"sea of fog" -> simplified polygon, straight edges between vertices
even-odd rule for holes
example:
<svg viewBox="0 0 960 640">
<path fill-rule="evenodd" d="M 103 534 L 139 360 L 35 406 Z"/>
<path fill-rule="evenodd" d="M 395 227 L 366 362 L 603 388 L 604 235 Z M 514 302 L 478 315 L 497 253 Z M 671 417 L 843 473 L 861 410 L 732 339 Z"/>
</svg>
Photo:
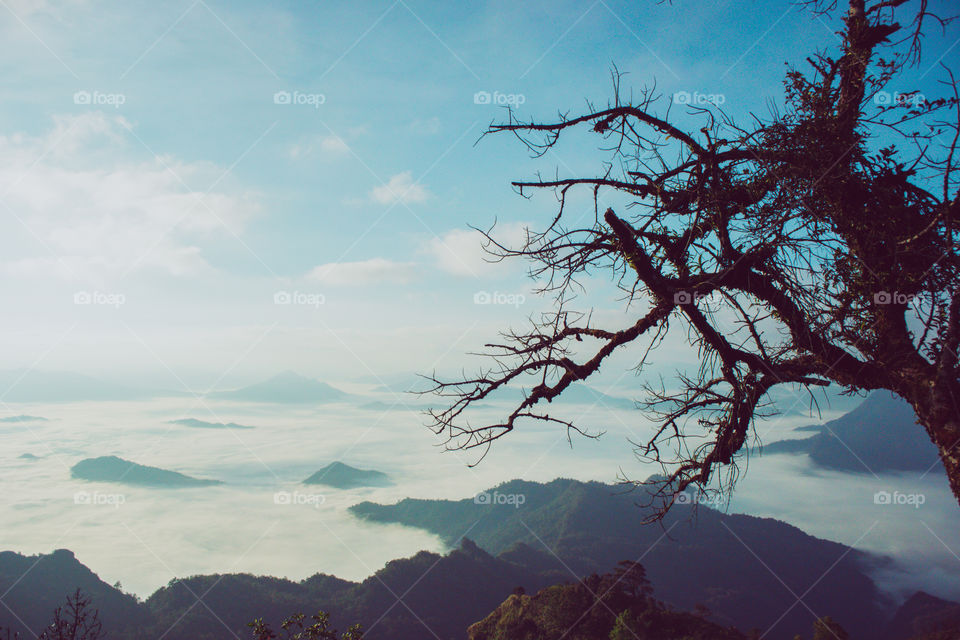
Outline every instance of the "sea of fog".
<svg viewBox="0 0 960 640">
<path fill-rule="evenodd" d="M 104 580 L 144 597 L 175 578 L 208 573 L 245 572 L 301 579 L 320 572 L 360 581 L 390 561 L 423 550 L 445 552 L 445 544 L 427 532 L 402 526 L 365 523 L 350 516 L 346 508 L 360 501 L 394 502 L 405 497 L 461 499 L 513 478 L 546 481 L 559 477 L 614 482 L 622 475 L 641 480 L 658 469 L 639 466 L 626 439 L 641 440 L 651 429 L 636 411 L 568 404 L 566 415 L 605 435 L 595 441 L 574 435 L 572 448 L 565 432 L 545 425 L 515 431 L 495 444 L 481 464 L 471 468 L 480 452 L 443 452 L 442 441 L 423 426 L 423 415 L 385 395 L 378 409 L 336 404 L 309 407 L 172 398 L 146 401 L 7 405 L 5 412 L 41 416 L 47 421 L 0 424 L 5 490 L 0 498 L 0 549 L 32 554 L 67 548 Z M 960 513 L 942 475 L 917 473 L 896 475 L 850 474 L 816 470 L 804 455 L 751 455 L 742 462 L 738 490 L 726 510 L 782 519 L 811 534 L 896 558 L 875 572 L 877 581 L 897 596 L 920 588 L 940 596 L 960 600 Z M 183 489 L 141 488 L 71 479 L 70 467 L 83 458 L 107 455 L 225 483 L 219 486 Z M 391 487 L 343 490 L 301 484 L 303 479 L 333 460 L 386 472 L 397 483 Z M 760 425 L 762 442 L 809 435 L 792 429 L 818 420 L 792 415 Z M 181 417 L 249 425 L 254 429 L 199 429 L 169 423 Z M 876 493 L 915 497 L 908 502 L 877 504 Z M 839 414 L 825 411 L 824 421 Z M 492 406 L 480 411 L 498 415 Z"/>
</svg>

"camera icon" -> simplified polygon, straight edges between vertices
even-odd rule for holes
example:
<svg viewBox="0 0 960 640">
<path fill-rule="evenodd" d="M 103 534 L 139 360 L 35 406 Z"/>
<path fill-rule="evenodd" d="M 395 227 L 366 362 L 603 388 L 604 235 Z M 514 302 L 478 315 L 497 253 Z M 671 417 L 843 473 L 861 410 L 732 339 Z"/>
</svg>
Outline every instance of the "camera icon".
<svg viewBox="0 0 960 640">
<path fill-rule="evenodd" d="M 285 491 L 281 491 L 274 494 L 273 499 L 274 504 L 281 505 L 287 505 L 291 504 L 291 494 Z"/>
<path fill-rule="evenodd" d="M 74 504 L 88 505 L 91 504 L 91 496 L 89 492 L 81 491 L 74 494 L 73 498 Z"/>
<path fill-rule="evenodd" d="M 291 96 L 290 92 L 286 91 L 277 91 L 273 96 L 273 102 L 276 104 L 291 104 Z"/>
<path fill-rule="evenodd" d="M 692 496 L 685 491 L 676 495 L 674 501 L 675 504 L 692 504 L 694 501 Z"/>
<path fill-rule="evenodd" d="M 674 304 L 685 305 L 692 304 L 694 300 L 692 293 L 687 291 L 677 291 L 674 295 Z"/>
<path fill-rule="evenodd" d="M 476 495 L 474 499 L 475 504 L 482 505 L 487 505 L 492 503 L 492 497 L 490 493 L 486 492 L 483 492 Z"/>
<path fill-rule="evenodd" d="M 893 303 L 893 295 L 889 292 L 882 291 L 874 294 L 874 300 L 875 304 L 883 305 L 887 305 Z"/>
<path fill-rule="evenodd" d="M 273 297 L 274 304 L 283 305 L 287 305 L 291 304 L 292 298 L 290 292 L 286 291 L 276 291 Z"/>
<path fill-rule="evenodd" d="M 893 100 L 893 96 L 888 92 L 884 91 L 881 91 L 874 95 L 874 103 L 878 105 L 886 105 L 891 104 Z"/>
<path fill-rule="evenodd" d="M 473 298 L 474 304 L 483 305 L 487 305 L 492 303 L 492 296 L 489 292 L 485 291 L 481 291 L 474 294 Z"/>
<path fill-rule="evenodd" d="M 80 105 L 87 105 L 91 104 L 92 97 L 90 91 L 81 90 L 73 94 L 73 103 Z"/>
<path fill-rule="evenodd" d="M 677 104 L 689 104 L 691 100 L 691 94 L 686 91 L 680 91 L 673 95 L 674 102 Z"/>
<path fill-rule="evenodd" d="M 887 505 L 892 503 L 892 496 L 890 492 L 884 491 L 879 491 L 874 494 L 874 504 L 881 505 Z"/>
<path fill-rule="evenodd" d="M 486 91 L 479 91 L 474 94 L 473 98 L 474 104 L 482 105 L 491 104 L 492 97 L 490 93 Z"/>
<path fill-rule="evenodd" d="M 73 298 L 74 304 L 83 305 L 88 305 L 92 303 L 92 296 L 89 292 L 85 291 L 79 291 L 74 294 Z"/>
</svg>

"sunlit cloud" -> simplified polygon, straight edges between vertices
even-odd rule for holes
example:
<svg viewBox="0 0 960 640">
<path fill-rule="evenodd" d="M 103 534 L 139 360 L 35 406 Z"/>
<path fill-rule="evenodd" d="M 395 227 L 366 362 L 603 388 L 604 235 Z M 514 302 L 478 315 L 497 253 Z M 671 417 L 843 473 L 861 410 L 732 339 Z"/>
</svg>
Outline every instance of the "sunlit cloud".
<svg viewBox="0 0 960 640">
<path fill-rule="evenodd" d="M 412 179 L 412 172 L 406 171 L 392 176 L 386 184 L 372 189 L 370 193 L 371 199 L 376 203 L 387 205 L 399 202 L 406 203 L 418 203 L 426 201 L 431 195 L 427 189 Z"/>
<path fill-rule="evenodd" d="M 399 284 L 408 283 L 416 277 L 417 269 L 415 263 L 394 261 L 381 258 L 374 258 L 363 261 L 345 262 L 336 262 L 319 265 L 311 270 L 308 275 L 310 279 L 327 284 L 337 286 L 345 286 L 375 284 L 380 283 L 392 283 Z"/>
</svg>

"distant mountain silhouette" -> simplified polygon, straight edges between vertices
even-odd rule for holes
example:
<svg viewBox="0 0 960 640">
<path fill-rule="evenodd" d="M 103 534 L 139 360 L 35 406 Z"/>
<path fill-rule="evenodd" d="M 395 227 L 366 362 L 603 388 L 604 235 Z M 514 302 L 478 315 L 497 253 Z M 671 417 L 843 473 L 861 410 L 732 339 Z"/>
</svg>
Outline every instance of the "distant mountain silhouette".
<svg viewBox="0 0 960 640">
<path fill-rule="evenodd" d="M 19 370 L 0 370 L 0 388 L 5 389 L 4 402 L 11 403 L 43 402 L 48 403 L 98 401 L 137 400 L 163 395 L 178 395 L 177 392 L 159 392 L 152 390 L 131 388 L 78 373 L 19 369 Z"/>
<path fill-rule="evenodd" d="M 168 421 L 171 424 L 175 424 L 194 428 L 217 429 L 253 429 L 256 427 L 229 422 L 230 423 L 209 422 L 193 418 L 185 418 Z"/>
<path fill-rule="evenodd" d="M 564 403 L 562 402 L 593 405 L 598 408 L 623 409 L 635 409 L 636 405 L 634 400 L 630 398 L 610 395 L 599 391 L 594 387 L 579 383 L 573 383 L 558 398 L 554 399 L 554 403 Z"/>
<path fill-rule="evenodd" d="M 22 454 L 17 457 L 20 459 L 33 460 L 37 460 L 41 459 L 37 456 L 31 453 L 27 452 Z"/>
<path fill-rule="evenodd" d="M 71 468 L 72 477 L 85 480 L 165 488 L 179 488 L 208 486 L 222 484 L 219 480 L 198 479 L 176 472 L 138 464 L 115 456 L 103 456 L 103 457 L 83 459 Z"/>
<path fill-rule="evenodd" d="M 915 413 L 908 403 L 886 391 L 876 391 L 854 410 L 821 426 L 811 425 L 808 430 L 817 429 L 818 433 L 810 438 L 776 441 L 762 447 L 762 454 L 807 453 L 815 464 L 825 468 L 855 472 L 881 472 L 942 470 L 937 450 L 921 426 L 916 423 Z"/>
<path fill-rule="evenodd" d="M 324 485 L 342 489 L 365 487 L 381 487 L 393 484 L 389 477 L 384 473 L 376 470 L 364 470 L 352 467 L 336 460 L 319 470 L 303 481 L 305 484 Z"/>
<path fill-rule="evenodd" d="M 960 638 L 960 603 L 940 599 L 919 590 L 897 610 L 884 635 L 882 640 L 908 640 L 926 638 L 933 640 L 944 640 L 948 638 Z"/>
<path fill-rule="evenodd" d="M 63 604 L 67 595 L 79 588 L 91 598 L 93 608 L 99 610 L 104 629 L 113 637 L 133 638 L 138 636 L 121 635 L 121 630 L 133 620 L 141 620 L 146 625 L 149 620 L 149 612 L 139 605 L 134 597 L 123 593 L 99 579 L 94 573 L 76 559 L 70 550 L 60 549 L 48 554 L 26 556 L 9 551 L 0 552 L 0 592 L 5 606 L 0 607 L 0 625 L 34 639 L 49 621 L 52 611 Z"/>
<path fill-rule="evenodd" d="M 773 627 L 771 638 L 780 638 L 809 633 L 813 620 L 807 608 L 797 607 L 794 593 L 810 592 L 803 599 L 819 615 L 831 615 L 856 637 L 863 637 L 885 613 L 881 594 L 865 572 L 867 564 L 883 560 L 834 542 L 817 539 L 784 522 L 743 515 L 726 515 L 701 505 L 692 520 L 691 505 L 676 505 L 661 525 L 641 525 L 643 513 L 621 487 L 562 479 L 545 484 L 515 480 L 501 485 L 476 497 L 457 501 L 406 499 L 392 506 L 365 502 L 349 508 L 355 515 L 375 522 L 396 523 L 427 529 L 452 544 L 465 534 L 492 553 L 502 553 L 519 542 L 544 551 L 545 543 L 577 576 L 610 569 L 620 560 L 641 558 L 661 600 L 688 611 L 700 602 L 717 613 L 713 620 L 743 629 Z M 523 504 L 511 503 L 508 497 L 523 495 Z"/>
<path fill-rule="evenodd" d="M 284 404 L 323 403 L 348 401 L 353 396 L 332 386 L 314 379 L 301 376 L 291 371 L 285 371 L 265 381 L 234 390 L 217 392 L 211 395 L 215 397 L 235 400 Z"/>
<path fill-rule="evenodd" d="M 14 423 L 40 421 L 48 421 L 48 419 L 43 417 L 27 415 L 18 415 L 14 416 L 11 416 L 0 418 L 0 423 Z"/>
</svg>

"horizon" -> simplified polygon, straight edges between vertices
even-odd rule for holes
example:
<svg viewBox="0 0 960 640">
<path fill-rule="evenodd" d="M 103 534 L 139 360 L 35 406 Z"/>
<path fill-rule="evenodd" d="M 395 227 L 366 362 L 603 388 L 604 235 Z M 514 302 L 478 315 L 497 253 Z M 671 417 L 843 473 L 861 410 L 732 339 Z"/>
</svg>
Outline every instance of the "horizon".
<svg viewBox="0 0 960 640">
<path fill-rule="evenodd" d="M 820 15 L 791 2 L 635 3 L 626 0 L 446 3 L 409 0 L 310 3 L 201 0 L 107 4 L 101 0 L 0 0 L 0 37 L 6 42 L 5 94 L 0 111 L 0 297 L 7 301 L 0 340 L 0 441 L 7 473 L 0 549 L 30 556 L 64 548 L 104 580 L 144 599 L 177 578 L 237 572 L 304 580 L 321 572 L 359 582 L 397 559 L 452 550 L 435 527 L 362 520 L 348 508 L 361 502 L 470 499 L 512 480 L 543 483 L 563 479 L 610 485 L 649 478 L 663 469 L 638 459 L 635 447 L 658 433 L 650 415 L 634 405 L 650 389 L 673 393 L 702 363 L 688 324 L 672 323 L 647 362 L 642 343 L 627 342 L 548 406 L 599 439 L 533 419 L 491 446 L 449 451 L 453 435 L 433 433 L 424 412 L 454 398 L 427 393 L 430 378 L 468 377 L 493 362 L 478 355 L 510 331 L 522 332 L 557 307 L 546 278 L 533 278 L 523 258 L 496 261 L 484 249 L 484 234 L 513 247 L 558 216 L 554 193 L 518 193 L 513 181 L 599 175 L 628 169 L 596 136 L 577 129 L 541 154 L 493 126 L 513 118 L 547 122 L 593 110 L 655 87 L 654 110 L 695 131 L 706 112 L 748 127 L 786 112 L 786 70 L 808 70 L 811 52 L 839 50 L 842 12 Z M 901 602 L 919 590 L 960 603 L 960 511 L 936 457 L 927 469 L 870 466 L 892 447 L 922 457 L 927 435 L 862 446 L 811 428 L 845 418 L 874 392 L 814 383 L 812 394 L 781 383 L 764 396 L 780 414 L 755 419 L 735 466 L 709 477 L 710 490 L 738 483 L 728 502 L 702 504 L 729 514 L 769 518 L 867 554 L 877 564 L 862 569 L 883 596 Z M 607 329 L 634 327 L 648 299 L 631 296 L 599 261 L 579 275 L 563 304 Z M 920 63 L 908 68 L 870 104 L 941 95 L 960 51 L 954 32 L 929 30 Z M 496 424 L 549 377 L 534 369 L 470 408 L 469 424 Z M 604 208 L 628 217 L 632 200 L 620 193 L 595 201 L 585 189 L 564 199 L 565 225 L 602 225 Z M 313 473 L 341 465 L 386 475 L 337 486 L 305 484 Z M 110 457 L 140 466 L 104 480 L 77 463 Z M 854 456 L 863 468 L 829 467 L 809 443 L 787 442 L 817 435 L 829 455 Z M 670 444 L 688 454 L 709 441 L 698 437 Z M 734 316 L 710 310 L 711 319 L 733 334 Z M 590 333 L 581 347 L 570 341 L 572 360 L 594 351 Z M 677 138 L 663 143 L 664 158 L 674 152 Z M 217 480 L 215 487 L 188 486 L 195 480 Z"/>
</svg>

